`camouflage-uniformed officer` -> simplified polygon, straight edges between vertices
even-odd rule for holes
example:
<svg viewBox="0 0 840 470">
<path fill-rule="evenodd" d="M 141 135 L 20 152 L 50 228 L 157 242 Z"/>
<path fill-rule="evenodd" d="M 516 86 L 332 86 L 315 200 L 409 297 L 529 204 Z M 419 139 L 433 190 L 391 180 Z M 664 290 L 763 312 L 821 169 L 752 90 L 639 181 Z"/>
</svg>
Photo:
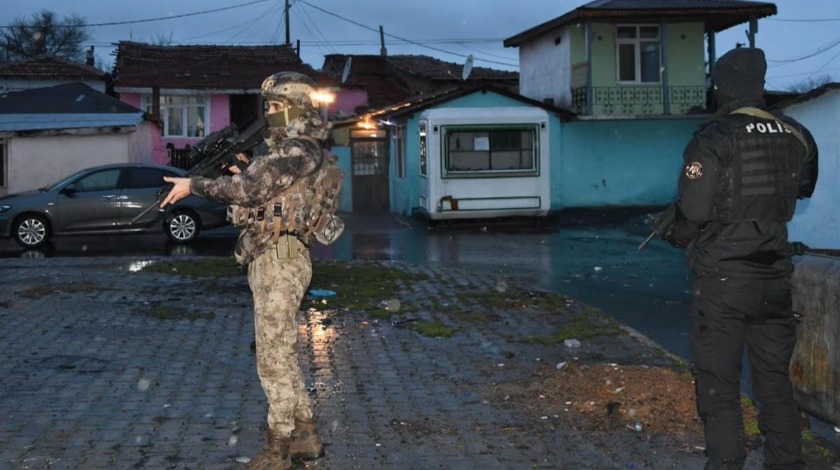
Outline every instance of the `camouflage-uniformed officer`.
<svg viewBox="0 0 840 470">
<path fill-rule="evenodd" d="M 254 300 L 257 362 L 258 373 L 269 405 L 267 442 L 260 453 L 251 462 L 249 468 L 274 470 L 291 468 L 291 458 L 316 458 L 323 455 L 323 447 L 317 433 L 309 400 L 297 356 L 297 315 L 312 274 L 308 247 L 314 237 L 323 243 L 329 243 L 341 233 L 344 224 L 334 215 L 343 174 L 338 170 L 332 157 L 322 151 L 321 144 L 328 136 L 330 125 L 319 114 L 311 97 L 316 87 L 314 81 L 304 75 L 287 72 L 269 76 L 262 85 L 262 93 L 268 103 L 267 119 L 269 127 L 266 137 L 270 153 L 257 159 L 242 172 L 216 179 L 200 178 L 165 178 L 175 185 L 161 205 L 175 202 L 191 193 L 233 205 L 233 224 L 244 226 L 235 250 L 235 259 L 242 264 L 248 264 L 248 279 Z"/>
</svg>

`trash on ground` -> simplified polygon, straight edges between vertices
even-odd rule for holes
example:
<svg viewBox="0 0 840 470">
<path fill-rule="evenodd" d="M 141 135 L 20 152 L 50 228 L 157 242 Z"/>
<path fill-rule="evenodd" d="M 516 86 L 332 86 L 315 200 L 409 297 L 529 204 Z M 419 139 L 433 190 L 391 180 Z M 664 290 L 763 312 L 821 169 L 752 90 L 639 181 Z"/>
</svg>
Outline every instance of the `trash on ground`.
<svg viewBox="0 0 840 470">
<path fill-rule="evenodd" d="M 320 298 L 333 297 L 337 295 L 335 291 L 323 289 L 310 289 L 307 294 L 312 297 Z"/>
<path fill-rule="evenodd" d="M 578 348 L 581 346 L 581 342 L 576 339 L 566 339 L 568 340 L 564 340 L 564 346 L 571 349 Z"/>
</svg>

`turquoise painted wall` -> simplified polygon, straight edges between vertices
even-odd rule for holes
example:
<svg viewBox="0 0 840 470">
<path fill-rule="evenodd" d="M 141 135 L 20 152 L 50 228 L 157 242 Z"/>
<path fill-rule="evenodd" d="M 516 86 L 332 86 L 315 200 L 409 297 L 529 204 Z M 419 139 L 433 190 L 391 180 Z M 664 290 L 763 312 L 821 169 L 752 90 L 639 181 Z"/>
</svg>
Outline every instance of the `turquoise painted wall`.
<svg viewBox="0 0 840 470">
<path fill-rule="evenodd" d="M 406 118 L 406 160 L 407 176 L 404 180 L 396 178 L 396 153 L 394 147 L 394 139 L 391 139 L 390 164 L 390 181 L 391 211 L 411 216 L 412 208 L 418 206 L 418 197 L 420 184 L 419 165 L 419 130 L 420 112 Z M 529 104 L 501 95 L 491 92 L 478 92 L 447 102 L 430 109 L 453 108 L 522 107 L 531 108 Z M 549 120 L 551 155 L 551 172 L 554 179 L 554 169 L 559 147 L 561 127 L 559 116 L 549 113 Z M 430 161 L 429 165 L 439 163 Z"/>
<path fill-rule="evenodd" d="M 665 205 L 675 198 L 678 177 L 682 166 L 682 151 L 703 118 L 679 119 L 648 120 L 578 121 L 564 123 L 564 136 L 560 150 L 562 160 L 558 178 L 552 170 L 553 181 L 558 181 L 561 187 L 559 193 L 553 192 L 552 209 L 583 207 Z"/>
<path fill-rule="evenodd" d="M 330 150 L 337 158 L 338 166 L 344 171 L 345 175 L 339 197 L 339 211 L 346 212 L 352 212 L 352 186 L 351 149 L 347 146 L 333 146 Z"/>
</svg>

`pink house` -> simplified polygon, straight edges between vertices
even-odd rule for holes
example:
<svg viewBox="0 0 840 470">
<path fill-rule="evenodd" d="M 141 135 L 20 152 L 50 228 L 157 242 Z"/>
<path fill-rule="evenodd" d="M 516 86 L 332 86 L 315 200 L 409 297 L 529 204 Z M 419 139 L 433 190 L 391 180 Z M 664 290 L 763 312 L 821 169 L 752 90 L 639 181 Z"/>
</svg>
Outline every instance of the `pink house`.
<svg viewBox="0 0 840 470">
<path fill-rule="evenodd" d="M 260 85 L 266 77 L 277 72 L 290 71 L 303 73 L 313 78 L 323 87 L 329 87 L 334 80 L 303 63 L 291 45 L 239 46 L 197 45 L 185 46 L 164 46 L 121 41 L 117 49 L 114 72 L 114 90 L 122 101 L 156 116 L 162 123 L 161 133 L 153 137 L 153 162 L 178 166 L 177 157 L 185 149 L 201 140 L 204 136 L 234 123 L 241 130 L 263 114 L 263 104 L 260 93 Z"/>
</svg>

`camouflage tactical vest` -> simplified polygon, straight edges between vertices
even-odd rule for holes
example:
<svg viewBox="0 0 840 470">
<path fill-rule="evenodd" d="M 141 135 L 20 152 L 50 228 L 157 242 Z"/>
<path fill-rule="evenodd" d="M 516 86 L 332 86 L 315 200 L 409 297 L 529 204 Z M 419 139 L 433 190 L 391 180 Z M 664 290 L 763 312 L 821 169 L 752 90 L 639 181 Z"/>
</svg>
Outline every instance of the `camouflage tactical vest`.
<svg viewBox="0 0 840 470">
<path fill-rule="evenodd" d="M 251 224 L 258 234 L 271 234 L 272 243 L 276 243 L 281 235 L 291 234 L 296 236 L 309 246 L 313 237 L 322 244 L 331 244 L 340 236 L 344 228 L 344 223 L 335 213 L 338 209 L 338 198 L 345 173 L 338 167 L 334 155 L 322 155 L 322 161 L 313 171 L 299 179 L 288 188 L 264 205 L 257 208 L 232 207 L 229 216 L 230 221 L 233 225 L 242 226 Z"/>
</svg>

